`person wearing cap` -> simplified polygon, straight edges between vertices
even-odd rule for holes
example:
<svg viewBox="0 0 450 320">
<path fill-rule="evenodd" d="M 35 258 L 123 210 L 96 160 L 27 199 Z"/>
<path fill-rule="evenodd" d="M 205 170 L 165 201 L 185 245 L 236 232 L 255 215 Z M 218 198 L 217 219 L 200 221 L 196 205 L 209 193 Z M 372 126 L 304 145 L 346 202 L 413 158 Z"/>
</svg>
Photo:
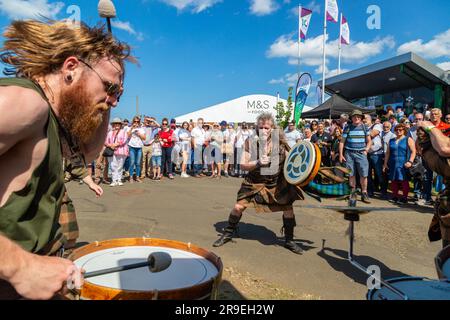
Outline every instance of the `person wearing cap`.
<svg viewBox="0 0 450 320">
<path fill-rule="evenodd" d="M 124 163 L 129 154 L 128 143 L 128 136 L 126 132 L 122 128 L 122 122 L 120 118 L 114 118 L 111 124 L 113 129 L 108 133 L 105 143 L 105 147 L 110 148 L 114 150 L 114 155 L 108 159 L 110 164 L 112 175 L 112 182 L 110 185 L 111 187 L 122 186 L 122 176 Z"/>
<path fill-rule="evenodd" d="M 356 200 L 356 173 L 359 173 L 362 192 L 362 196 L 361 200 L 366 203 L 370 203 L 367 191 L 369 170 L 368 153 L 370 151 L 372 144 L 371 138 L 363 122 L 364 115 L 359 109 L 352 112 L 351 117 L 352 123 L 346 127 L 343 133 L 343 137 L 339 145 L 339 161 L 342 163 L 346 163 L 347 168 L 351 170 L 350 180 L 350 185 L 352 190 L 351 195 L 351 200 Z"/>
</svg>

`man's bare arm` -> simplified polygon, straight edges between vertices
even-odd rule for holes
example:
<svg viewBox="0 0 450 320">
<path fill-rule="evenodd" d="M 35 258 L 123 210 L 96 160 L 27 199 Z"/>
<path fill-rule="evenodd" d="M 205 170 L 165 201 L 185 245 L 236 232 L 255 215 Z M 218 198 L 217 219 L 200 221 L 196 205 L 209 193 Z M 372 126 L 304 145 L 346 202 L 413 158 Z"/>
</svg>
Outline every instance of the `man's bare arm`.
<svg viewBox="0 0 450 320">
<path fill-rule="evenodd" d="M 438 152 L 440 156 L 445 157 L 450 157 L 450 138 L 446 137 L 439 129 L 435 128 L 432 128 L 430 134 L 429 132 L 431 142 L 434 149 Z M 430 122 L 426 121 L 420 121 L 417 125 L 425 129 L 425 128 L 433 126 L 434 125 Z"/>
<path fill-rule="evenodd" d="M 18 143 L 30 137 L 34 137 L 37 135 L 45 135 L 43 130 L 48 118 L 49 109 L 48 105 L 42 97 L 36 92 L 32 90 L 19 87 L 0 87 L 0 157 L 4 154 Z"/>
</svg>

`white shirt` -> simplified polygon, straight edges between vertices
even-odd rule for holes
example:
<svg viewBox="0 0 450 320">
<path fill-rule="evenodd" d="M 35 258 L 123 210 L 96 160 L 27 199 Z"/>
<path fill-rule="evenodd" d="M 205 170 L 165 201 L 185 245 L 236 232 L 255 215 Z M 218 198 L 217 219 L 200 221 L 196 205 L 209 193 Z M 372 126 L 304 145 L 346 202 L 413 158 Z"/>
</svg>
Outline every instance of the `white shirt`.
<svg viewBox="0 0 450 320">
<path fill-rule="evenodd" d="M 388 132 L 382 132 L 383 143 L 384 147 L 384 154 L 385 152 L 386 154 L 389 143 L 390 140 L 396 137 L 396 135 L 390 131 Z"/>
<path fill-rule="evenodd" d="M 285 133 L 286 139 L 288 143 L 288 144 L 291 148 L 297 144 L 297 141 L 302 139 L 303 137 L 301 133 L 297 130 L 293 130 L 293 131 L 286 130 Z"/>
<path fill-rule="evenodd" d="M 181 145 L 190 145 L 191 142 L 190 137 L 191 139 L 191 134 L 188 130 L 182 129 L 181 128 L 178 132 L 177 137 L 178 135 L 178 139 Z"/>
<path fill-rule="evenodd" d="M 372 144 L 370 152 L 371 153 L 379 154 L 383 152 L 383 144 L 381 140 L 381 136 L 383 131 L 383 128 L 381 124 L 374 124 L 370 129 L 369 133 L 370 132 L 371 134 L 373 130 L 377 130 L 379 133 L 377 136 L 372 138 Z"/>
<path fill-rule="evenodd" d="M 195 138 L 195 145 L 197 146 L 201 146 L 204 144 L 206 136 L 206 133 L 204 129 L 197 126 L 192 130 L 191 135 L 194 140 Z"/>
<path fill-rule="evenodd" d="M 132 130 L 132 133 L 130 139 L 128 143 L 129 146 L 135 148 L 141 148 L 145 145 L 144 144 L 142 140 L 137 134 L 146 136 L 145 135 L 145 129 L 143 128 L 137 128 L 133 129 L 131 127 L 128 131 Z"/>
</svg>

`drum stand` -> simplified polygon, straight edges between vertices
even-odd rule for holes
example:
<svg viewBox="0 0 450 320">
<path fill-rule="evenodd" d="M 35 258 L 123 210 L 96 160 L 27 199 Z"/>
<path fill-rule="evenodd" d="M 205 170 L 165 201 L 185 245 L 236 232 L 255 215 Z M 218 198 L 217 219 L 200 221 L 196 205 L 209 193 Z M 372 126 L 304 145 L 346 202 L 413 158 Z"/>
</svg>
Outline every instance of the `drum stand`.
<svg viewBox="0 0 450 320">
<path fill-rule="evenodd" d="M 408 296 L 404 293 L 391 285 L 380 277 L 376 275 L 369 272 L 366 267 L 357 262 L 354 256 L 354 241 L 355 237 L 354 232 L 354 223 L 360 220 L 359 214 L 362 212 L 366 213 L 368 212 L 367 208 L 358 213 L 356 206 L 356 201 L 351 201 L 350 206 L 348 207 L 356 208 L 351 212 L 347 211 L 344 216 L 345 220 L 349 221 L 349 244 L 348 261 L 355 267 L 361 271 L 372 277 L 379 283 L 384 284 L 382 285 L 393 292 L 404 300 L 409 300 Z"/>
</svg>

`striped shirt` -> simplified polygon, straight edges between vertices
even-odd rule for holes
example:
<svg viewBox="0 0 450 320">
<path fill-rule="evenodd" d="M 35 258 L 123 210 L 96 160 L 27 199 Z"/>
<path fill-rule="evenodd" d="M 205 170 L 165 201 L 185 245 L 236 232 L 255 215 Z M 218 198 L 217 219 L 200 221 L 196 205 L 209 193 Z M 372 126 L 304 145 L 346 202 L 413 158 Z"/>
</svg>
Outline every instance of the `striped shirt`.
<svg viewBox="0 0 450 320">
<path fill-rule="evenodd" d="M 362 124 L 355 126 L 352 124 L 346 127 L 346 129 L 343 133 L 343 137 L 345 140 L 345 149 L 353 151 L 364 151 L 366 147 L 366 140 L 368 136 L 367 130 L 364 124 Z"/>
</svg>

